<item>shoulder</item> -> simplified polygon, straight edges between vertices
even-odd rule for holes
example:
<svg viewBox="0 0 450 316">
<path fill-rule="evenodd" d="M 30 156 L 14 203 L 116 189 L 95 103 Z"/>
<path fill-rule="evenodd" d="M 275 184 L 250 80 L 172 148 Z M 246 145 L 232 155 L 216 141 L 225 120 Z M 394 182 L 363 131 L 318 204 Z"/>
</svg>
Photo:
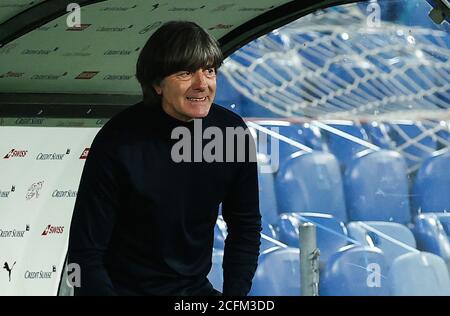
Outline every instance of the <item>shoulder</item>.
<svg viewBox="0 0 450 316">
<path fill-rule="evenodd" d="M 138 103 L 128 107 L 123 110 L 111 118 L 99 131 L 94 139 L 94 143 L 98 145 L 103 145 L 119 144 L 122 140 L 126 139 L 140 126 L 144 123 L 142 119 L 146 117 L 144 113 L 146 109 L 142 103 Z"/>
<path fill-rule="evenodd" d="M 246 128 L 248 128 L 247 127 L 242 117 L 230 110 L 229 110 L 222 106 L 215 104 L 213 104 L 210 109 L 211 113 L 211 120 L 213 120 L 215 124 L 216 124 L 228 127 L 235 127 L 240 126 Z"/>
<path fill-rule="evenodd" d="M 101 129 L 105 132 L 110 132 L 112 133 L 116 131 L 122 131 L 125 129 L 129 129 L 142 123 L 141 121 L 144 117 L 145 107 L 143 103 L 138 103 L 128 107 L 117 114 L 110 119 Z"/>
</svg>

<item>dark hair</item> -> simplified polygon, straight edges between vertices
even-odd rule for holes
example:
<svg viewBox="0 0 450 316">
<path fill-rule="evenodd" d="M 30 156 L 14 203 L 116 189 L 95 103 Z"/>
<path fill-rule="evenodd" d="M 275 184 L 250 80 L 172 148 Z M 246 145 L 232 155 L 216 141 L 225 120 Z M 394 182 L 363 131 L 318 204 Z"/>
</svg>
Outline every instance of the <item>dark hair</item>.
<svg viewBox="0 0 450 316">
<path fill-rule="evenodd" d="M 183 70 L 190 71 L 195 71 L 201 68 L 208 68 L 212 67 L 217 70 L 222 63 L 223 57 L 218 42 L 201 27 L 194 22 L 184 21 L 172 21 L 164 24 L 152 34 L 141 51 L 136 66 L 136 76 L 142 88 L 145 102 L 153 103 L 160 100 L 160 96 L 155 91 L 153 84 L 160 84 L 164 77 Z"/>
</svg>

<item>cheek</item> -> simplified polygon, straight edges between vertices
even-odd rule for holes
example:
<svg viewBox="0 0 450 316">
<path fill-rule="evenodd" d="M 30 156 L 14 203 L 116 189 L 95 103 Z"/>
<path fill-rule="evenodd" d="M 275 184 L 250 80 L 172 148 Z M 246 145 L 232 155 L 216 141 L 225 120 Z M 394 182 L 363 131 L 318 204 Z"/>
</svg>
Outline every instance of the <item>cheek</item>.
<svg viewBox="0 0 450 316">
<path fill-rule="evenodd" d="M 209 84 L 209 87 L 211 91 L 215 93 L 216 89 L 216 82 L 215 80 Z"/>
<path fill-rule="evenodd" d="M 177 87 L 173 87 L 170 91 L 167 92 L 168 97 L 172 100 L 175 101 L 175 100 L 179 101 L 185 99 L 184 90 Z"/>
</svg>

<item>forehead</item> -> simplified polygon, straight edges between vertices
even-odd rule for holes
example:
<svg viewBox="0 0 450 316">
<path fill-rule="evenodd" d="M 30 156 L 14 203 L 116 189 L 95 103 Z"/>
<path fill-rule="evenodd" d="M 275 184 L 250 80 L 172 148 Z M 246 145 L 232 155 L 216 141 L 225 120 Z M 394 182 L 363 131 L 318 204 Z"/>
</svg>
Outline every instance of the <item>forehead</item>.
<svg viewBox="0 0 450 316">
<path fill-rule="evenodd" d="M 200 68 L 192 72 L 185 70 L 177 71 L 177 72 L 167 76 L 162 79 L 161 84 L 178 84 L 182 85 L 185 84 L 189 84 L 191 83 L 195 73 L 200 71 L 204 71 L 207 69 Z M 216 82 L 216 76 L 203 76 L 204 80 L 207 80 L 209 84 L 215 84 Z"/>
<path fill-rule="evenodd" d="M 211 66 L 204 66 L 193 69 L 191 68 L 181 69 L 173 73 L 174 74 L 187 73 L 185 72 L 191 73 L 209 71 L 214 70 L 214 71 L 216 70 L 215 67 Z"/>
<path fill-rule="evenodd" d="M 171 74 L 166 76 L 165 78 L 173 78 L 186 77 L 184 78 L 192 77 L 194 73 L 201 72 L 205 73 L 206 71 L 210 72 L 213 68 L 214 72 L 216 70 L 212 67 L 202 67 L 194 70 L 187 70 L 189 69 L 181 70 L 177 71 Z"/>
</svg>

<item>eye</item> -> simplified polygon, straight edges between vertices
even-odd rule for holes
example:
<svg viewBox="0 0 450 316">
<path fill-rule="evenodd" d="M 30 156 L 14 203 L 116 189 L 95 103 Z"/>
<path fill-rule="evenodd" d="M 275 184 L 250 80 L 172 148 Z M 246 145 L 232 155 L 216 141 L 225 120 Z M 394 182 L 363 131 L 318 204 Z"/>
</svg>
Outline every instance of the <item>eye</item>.
<svg viewBox="0 0 450 316">
<path fill-rule="evenodd" d="M 211 78 L 216 76 L 216 72 L 215 68 L 209 68 L 205 70 L 205 75 L 210 78 Z"/>
<path fill-rule="evenodd" d="M 190 79 L 192 76 L 192 72 L 186 71 L 181 71 L 177 73 L 176 76 L 181 79 Z"/>
</svg>

